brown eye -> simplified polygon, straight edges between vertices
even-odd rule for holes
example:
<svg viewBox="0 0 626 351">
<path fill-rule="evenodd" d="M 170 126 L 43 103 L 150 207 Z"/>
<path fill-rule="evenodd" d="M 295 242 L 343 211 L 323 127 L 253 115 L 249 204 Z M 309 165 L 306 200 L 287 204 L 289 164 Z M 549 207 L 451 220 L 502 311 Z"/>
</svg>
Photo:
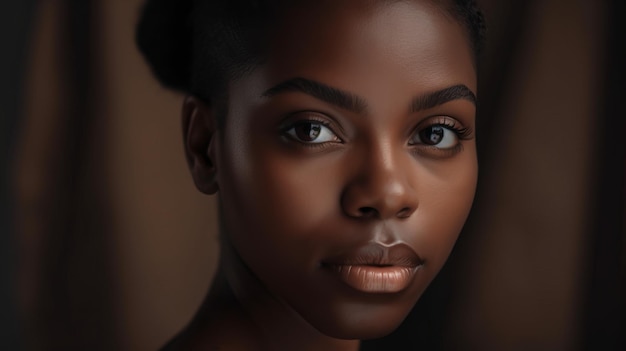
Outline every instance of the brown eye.
<svg viewBox="0 0 626 351">
<path fill-rule="evenodd" d="M 285 131 L 287 134 L 294 139 L 300 142 L 312 144 L 322 143 L 327 142 L 338 141 L 338 137 L 327 127 L 320 122 L 312 121 L 303 121 L 295 124 Z"/>
<path fill-rule="evenodd" d="M 295 134 L 297 138 L 303 141 L 311 142 L 316 140 L 319 135 L 321 131 L 321 127 L 319 124 L 307 123 L 301 123 L 294 127 Z"/>
<path fill-rule="evenodd" d="M 458 142 L 458 136 L 455 131 L 450 130 L 448 127 L 441 125 L 432 125 L 416 132 L 416 133 L 410 140 L 409 144 L 414 145 L 420 144 L 432 146 L 442 149 L 446 149 L 454 147 Z"/>
</svg>

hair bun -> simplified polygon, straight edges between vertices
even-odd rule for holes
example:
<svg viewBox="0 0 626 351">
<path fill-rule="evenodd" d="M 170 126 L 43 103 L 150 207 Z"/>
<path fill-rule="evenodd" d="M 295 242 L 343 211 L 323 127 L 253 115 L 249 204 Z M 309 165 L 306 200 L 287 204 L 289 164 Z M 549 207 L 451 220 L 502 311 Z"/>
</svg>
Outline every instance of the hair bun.
<svg viewBox="0 0 626 351">
<path fill-rule="evenodd" d="M 190 83 L 192 43 L 192 28 L 190 18 L 192 0 L 148 0 L 142 10 L 136 32 L 135 40 L 140 50 L 151 67 L 153 72 L 159 81 L 165 86 L 176 90 L 189 91 Z"/>
</svg>

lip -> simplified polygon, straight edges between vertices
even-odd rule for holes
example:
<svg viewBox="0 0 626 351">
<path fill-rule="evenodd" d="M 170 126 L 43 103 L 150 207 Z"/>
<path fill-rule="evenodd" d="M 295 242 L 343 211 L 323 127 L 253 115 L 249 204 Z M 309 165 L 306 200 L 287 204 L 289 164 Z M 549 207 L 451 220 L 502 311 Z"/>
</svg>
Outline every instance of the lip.
<svg viewBox="0 0 626 351">
<path fill-rule="evenodd" d="M 367 245 L 324 261 L 321 266 L 336 276 L 345 284 L 361 292 L 382 294 L 387 293 L 397 293 L 407 288 L 413 280 L 416 273 L 423 264 L 423 260 L 407 244 L 398 244 L 391 246 L 386 246 L 376 243 L 371 243 Z"/>
</svg>

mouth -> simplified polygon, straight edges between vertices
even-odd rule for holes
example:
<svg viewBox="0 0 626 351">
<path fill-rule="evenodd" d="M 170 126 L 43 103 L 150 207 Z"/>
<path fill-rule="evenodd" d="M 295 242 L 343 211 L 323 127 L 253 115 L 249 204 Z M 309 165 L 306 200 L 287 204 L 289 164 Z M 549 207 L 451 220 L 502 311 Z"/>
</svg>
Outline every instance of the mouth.
<svg viewBox="0 0 626 351">
<path fill-rule="evenodd" d="M 322 262 L 322 267 L 337 277 L 344 283 L 354 289 L 362 292 L 382 294 L 389 293 L 397 293 L 403 291 L 410 285 L 419 269 L 423 264 L 423 260 L 408 246 L 404 244 L 399 244 L 389 247 L 374 243 Z"/>
</svg>

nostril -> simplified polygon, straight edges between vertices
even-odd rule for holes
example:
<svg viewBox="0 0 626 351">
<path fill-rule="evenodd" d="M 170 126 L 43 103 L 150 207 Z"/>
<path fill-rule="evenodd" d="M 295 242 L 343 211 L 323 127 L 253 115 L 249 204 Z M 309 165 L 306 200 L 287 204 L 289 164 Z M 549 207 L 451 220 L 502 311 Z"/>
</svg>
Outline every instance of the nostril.
<svg viewBox="0 0 626 351">
<path fill-rule="evenodd" d="M 371 207 L 362 207 L 358 209 L 360 216 L 364 218 L 371 218 L 376 216 L 378 211 L 375 208 Z"/>
<path fill-rule="evenodd" d="M 400 218 L 406 218 L 410 217 L 413 211 L 412 209 L 408 207 L 404 207 L 397 213 L 397 217 Z"/>
</svg>

